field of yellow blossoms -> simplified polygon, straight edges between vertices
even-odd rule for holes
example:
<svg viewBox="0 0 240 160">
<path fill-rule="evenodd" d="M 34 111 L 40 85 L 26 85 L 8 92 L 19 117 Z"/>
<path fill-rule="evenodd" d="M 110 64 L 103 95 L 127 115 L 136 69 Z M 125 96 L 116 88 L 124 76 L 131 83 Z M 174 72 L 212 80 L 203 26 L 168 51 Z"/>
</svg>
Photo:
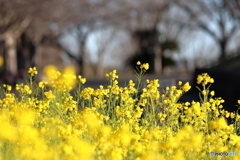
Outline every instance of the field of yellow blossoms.
<svg viewBox="0 0 240 160">
<path fill-rule="evenodd" d="M 177 100 L 192 87 L 187 83 L 178 82 L 179 85 L 165 88 L 164 92 L 159 92 L 159 80 L 150 80 L 142 81 L 145 72 L 148 68 L 148 64 L 137 63 L 136 81 L 131 80 L 127 82 L 125 88 L 118 85 L 118 77 L 116 69 L 106 75 L 109 82 L 108 86 L 100 86 L 96 89 L 83 86 L 87 79 L 75 75 L 52 70 L 48 75 L 46 81 L 36 82 L 35 78 L 38 72 L 35 67 L 28 70 L 29 76 L 29 81 L 25 84 L 17 84 L 16 86 L 2 85 L 0 97 L 0 159 L 5 160 L 76 160 L 174 160 L 212 159 L 214 160 L 221 159 L 240 159 L 240 138 L 239 134 L 240 118 L 239 114 L 235 113 L 230 113 L 223 110 L 224 100 L 214 96 L 214 91 L 210 90 L 209 85 L 215 81 L 207 74 L 199 75 L 197 81 L 202 87 L 200 90 L 201 102 L 190 102 L 182 103 Z M 238 155 L 232 156 L 210 156 L 210 152 L 238 152 Z M 232 124 L 227 124 L 226 118 L 231 118 Z M 12 90 L 16 90 L 18 92 L 13 94 Z"/>
</svg>

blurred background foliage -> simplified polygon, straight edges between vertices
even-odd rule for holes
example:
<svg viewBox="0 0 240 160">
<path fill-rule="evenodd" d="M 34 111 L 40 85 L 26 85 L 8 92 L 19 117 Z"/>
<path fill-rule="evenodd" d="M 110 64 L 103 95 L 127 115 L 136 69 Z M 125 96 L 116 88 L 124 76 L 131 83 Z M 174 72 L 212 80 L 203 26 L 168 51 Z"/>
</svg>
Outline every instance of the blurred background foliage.
<svg viewBox="0 0 240 160">
<path fill-rule="evenodd" d="M 195 68 L 210 67 L 223 61 L 234 53 L 239 53 L 239 38 L 240 0 L 198 0 L 194 1 L 188 0 L 133 0 L 129 1 L 115 0 L 111 1 L 105 0 L 33 0 L 0 0 L 0 76 L 3 81 L 12 84 L 27 77 L 26 70 L 30 67 L 36 66 L 39 71 L 39 78 L 44 80 L 44 68 L 49 65 L 53 65 L 60 70 L 64 70 L 69 65 L 73 66 L 77 74 L 83 75 L 88 78 L 102 78 L 106 72 L 114 68 L 124 75 L 128 76 L 134 73 L 132 70 L 138 60 L 144 63 L 150 63 L 150 67 L 149 74 L 161 75 L 166 74 L 190 74 Z"/>
</svg>

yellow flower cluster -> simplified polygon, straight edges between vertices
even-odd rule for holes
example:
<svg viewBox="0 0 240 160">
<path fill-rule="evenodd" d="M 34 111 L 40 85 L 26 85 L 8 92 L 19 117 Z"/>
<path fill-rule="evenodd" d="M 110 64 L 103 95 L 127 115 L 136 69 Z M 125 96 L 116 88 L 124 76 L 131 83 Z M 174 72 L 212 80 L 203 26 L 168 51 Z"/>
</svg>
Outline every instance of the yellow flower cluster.
<svg viewBox="0 0 240 160">
<path fill-rule="evenodd" d="M 184 92 L 188 92 L 186 91 L 190 90 L 191 86 L 190 87 L 189 82 L 185 83 L 182 87 L 182 89 Z"/>
<path fill-rule="evenodd" d="M 86 78 L 81 77 L 83 76 L 78 76 L 79 81 L 81 84 L 85 84 L 86 82 Z"/>
<path fill-rule="evenodd" d="M 4 84 L 3 83 L 3 87 L 7 90 L 5 91 L 11 91 L 12 90 L 12 86 Z"/>
<path fill-rule="evenodd" d="M 16 84 L 16 90 L 17 90 L 23 94 L 23 93 L 30 94 L 32 93 L 32 91 L 28 85 L 20 84 Z"/>
<path fill-rule="evenodd" d="M 201 85 L 205 86 L 209 83 L 214 83 L 214 79 L 210 77 L 207 73 L 203 73 L 202 75 L 198 75 L 197 79 L 197 83 L 199 84 L 203 84 Z"/>
<path fill-rule="evenodd" d="M 78 84 L 81 86 L 70 93 L 72 82 L 66 80 L 66 74 L 54 71 L 53 78 L 49 80 L 50 86 L 45 88 L 46 81 L 40 82 L 36 86 L 34 80 L 31 86 L 23 84 L 15 85 L 20 95 L 10 94 L 11 88 L 5 85 L 0 102 L 0 160 L 17 159 L 21 160 L 30 159 L 69 159 L 73 160 L 84 159 L 92 160 L 99 159 L 115 159 L 119 160 L 130 159 L 143 160 L 164 159 L 182 160 L 195 159 L 214 159 L 210 155 L 210 151 L 219 152 L 239 152 L 240 148 L 240 135 L 239 137 L 240 115 L 236 112 L 228 112 L 223 109 L 224 101 L 222 98 L 214 97 L 214 93 L 208 91 L 204 88 L 201 92 L 205 92 L 206 98 L 199 102 L 194 101 L 190 102 L 182 103 L 178 101 L 182 94 L 189 90 L 191 86 L 187 83 L 183 84 L 179 81 L 179 87 L 175 86 L 167 87 L 163 92 L 159 92 L 159 80 L 146 80 L 147 84 L 141 88 L 131 80 L 123 87 L 118 86 L 116 70 L 106 75 L 110 82 L 108 86 L 100 86 L 96 89 L 82 86 L 87 80 L 78 75 Z M 205 85 L 212 82 L 211 78 L 206 75 L 202 76 L 202 81 L 199 77 L 199 82 Z M 229 157 L 236 160 L 240 159 L 240 155 Z M 232 120 L 233 124 L 228 124 L 226 118 Z M 138 97 L 138 91 L 142 91 Z"/>
<path fill-rule="evenodd" d="M 87 99 L 91 99 L 91 97 L 92 93 L 93 95 L 94 89 L 89 87 L 88 88 L 84 88 L 80 95 L 82 97 L 84 97 L 82 98 L 89 100 Z"/>
<path fill-rule="evenodd" d="M 39 88 L 43 88 L 42 89 L 49 83 L 47 82 L 42 81 L 38 83 Z"/>
<path fill-rule="evenodd" d="M 34 75 L 38 74 L 38 72 L 36 68 L 37 67 L 32 67 L 34 68 L 30 68 L 29 67 L 28 72 L 30 76 L 34 76 Z"/>
<path fill-rule="evenodd" d="M 118 71 L 114 70 L 113 71 L 105 75 L 109 80 L 114 80 L 118 78 L 118 75 L 116 74 L 117 72 Z"/>
<path fill-rule="evenodd" d="M 149 68 L 149 64 L 147 63 L 141 64 L 140 60 L 139 62 L 138 60 L 137 65 L 140 65 L 140 69 L 143 69 L 148 70 Z"/>
<path fill-rule="evenodd" d="M 46 82 L 39 83 L 39 87 L 43 89 L 45 85 L 48 85 L 58 90 L 65 91 L 69 91 L 76 87 L 78 84 L 79 83 L 84 84 L 86 81 L 86 79 L 81 76 L 76 77 L 76 71 L 74 67 L 72 66 L 66 66 L 61 73 L 56 66 L 52 65 L 49 65 L 44 68 L 44 74 Z"/>
</svg>

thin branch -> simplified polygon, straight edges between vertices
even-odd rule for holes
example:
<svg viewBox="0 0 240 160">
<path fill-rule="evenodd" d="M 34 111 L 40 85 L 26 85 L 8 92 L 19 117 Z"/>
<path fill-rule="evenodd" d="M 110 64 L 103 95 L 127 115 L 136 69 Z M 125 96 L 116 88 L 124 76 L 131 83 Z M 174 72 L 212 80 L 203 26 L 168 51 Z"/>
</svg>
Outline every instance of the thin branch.
<svg viewBox="0 0 240 160">
<path fill-rule="evenodd" d="M 57 42 L 55 45 L 60 49 L 64 51 L 67 55 L 78 63 L 80 63 L 78 64 L 82 63 L 81 59 L 80 59 L 75 56 L 69 51 L 59 43 Z"/>
</svg>

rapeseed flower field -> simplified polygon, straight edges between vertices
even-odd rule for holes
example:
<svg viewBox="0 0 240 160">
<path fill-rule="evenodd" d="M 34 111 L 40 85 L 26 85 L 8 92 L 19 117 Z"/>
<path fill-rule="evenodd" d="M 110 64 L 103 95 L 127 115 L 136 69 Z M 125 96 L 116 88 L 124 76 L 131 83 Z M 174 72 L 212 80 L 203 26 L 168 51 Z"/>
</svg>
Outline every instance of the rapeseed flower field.
<svg viewBox="0 0 240 160">
<path fill-rule="evenodd" d="M 209 85 L 215 81 L 207 74 L 199 75 L 197 81 L 202 86 L 200 89 L 201 102 L 194 101 L 185 103 L 179 102 L 179 98 L 192 87 L 187 83 L 178 82 L 178 85 L 165 88 L 165 92 L 159 92 L 160 83 L 158 79 L 152 80 L 147 80 L 143 83 L 143 77 L 149 65 L 138 62 L 136 73 L 137 81 L 130 80 L 124 88 L 118 85 L 118 77 L 116 69 L 106 75 L 109 82 L 108 86 L 100 86 L 96 89 L 84 86 L 86 79 L 80 76 L 77 76 L 70 72 L 61 73 L 55 70 L 48 71 L 48 76 L 45 81 L 36 82 L 35 77 L 38 73 L 35 67 L 28 70 L 29 76 L 29 82 L 26 84 L 17 84 L 15 87 L 19 94 L 12 94 L 12 86 L 6 85 L 1 86 L 2 92 L 0 102 L 0 159 L 5 160 L 15 159 L 22 160 L 112 160 L 185 160 L 201 159 L 205 160 L 214 159 L 240 159 L 240 155 L 230 156 L 211 156 L 210 152 L 240 152 L 240 138 L 239 134 L 240 116 L 238 113 L 229 113 L 223 109 L 224 100 L 214 96 L 214 91 L 210 90 Z M 225 118 L 230 118 L 232 123 L 228 124 Z"/>
</svg>

